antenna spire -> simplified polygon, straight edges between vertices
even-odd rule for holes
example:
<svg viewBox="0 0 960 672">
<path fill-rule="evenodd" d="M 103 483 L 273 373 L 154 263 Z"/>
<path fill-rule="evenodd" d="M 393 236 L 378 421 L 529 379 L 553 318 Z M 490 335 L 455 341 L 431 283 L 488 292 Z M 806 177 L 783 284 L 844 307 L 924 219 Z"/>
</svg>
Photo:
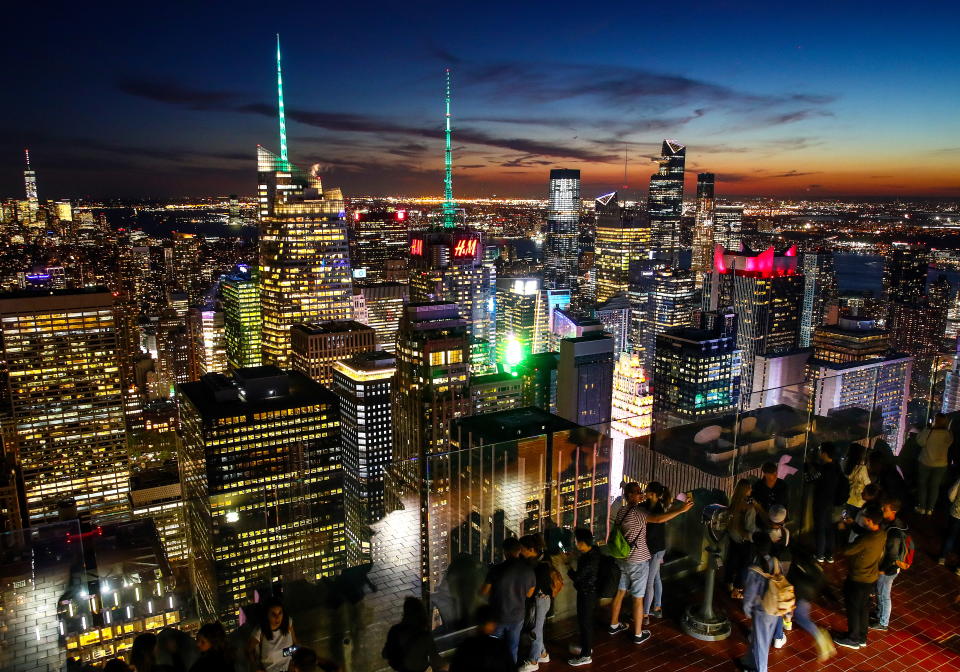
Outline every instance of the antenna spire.
<svg viewBox="0 0 960 672">
<path fill-rule="evenodd" d="M 30 160 L 29 149 L 25 149 L 24 152 L 25 152 L 26 166 L 26 170 L 30 170 L 31 169 L 30 164 Z"/>
<path fill-rule="evenodd" d="M 453 198 L 452 183 L 452 156 L 451 133 L 451 114 L 450 110 L 451 100 L 450 70 L 448 67 L 445 71 L 445 167 L 444 194 L 444 202 L 442 207 L 443 219 L 443 227 L 448 228 L 454 228 L 456 224 L 456 204 Z"/>
<path fill-rule="evenodd" d="M 276 56 L 277 64 L 278 107 L 279 116 L 280 138 L 280 159 L 286 164 L 288 160 L 288 154 L 284 104 L 282 78 L 280 45 L 279 34 L 277 34 L 277 52 Z"/>
</svg>

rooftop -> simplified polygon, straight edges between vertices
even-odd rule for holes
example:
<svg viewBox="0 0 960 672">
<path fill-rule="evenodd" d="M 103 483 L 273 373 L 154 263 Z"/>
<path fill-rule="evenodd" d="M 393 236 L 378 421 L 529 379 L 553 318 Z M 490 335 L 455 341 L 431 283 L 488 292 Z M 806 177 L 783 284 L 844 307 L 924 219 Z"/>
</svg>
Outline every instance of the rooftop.
<svg viewBox="0 0 960 672">
<path fill-rule="evenodd" d="M 451 435 L 456 436 L 458 427 L 463 434 L 471 434 L 487 443 L 493 443 L 526 438 L 548 433 L 576 429 L 581 426 L 536 407 L 525 407 L 463 418 L 453 421 Z"/>
<path fill-rule="evenodd" d="M 353 320 L 335 320 L 337 321 L 318 322 L 292 325 L 291 329 L 296 329 L 304 332 L 310 335 L 331 334 L 360 331 L 373 331 L 372 327 Z"/>
</svg>

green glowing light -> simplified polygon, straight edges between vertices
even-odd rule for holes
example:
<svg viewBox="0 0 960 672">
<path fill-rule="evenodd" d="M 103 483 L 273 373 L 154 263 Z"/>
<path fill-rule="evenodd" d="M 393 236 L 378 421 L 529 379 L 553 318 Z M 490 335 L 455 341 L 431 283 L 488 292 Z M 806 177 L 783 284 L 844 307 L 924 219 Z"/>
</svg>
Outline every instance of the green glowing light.
<svg viewBox="0 0 960 672">
<path fill-rule="evenodd" d="M 278 94 L 278 105 L 280 132 L 280 157 L 286 167 L 288 160 L 287 135 L 286 131 L 281 66 L 281 61 L 279 35 L 277 33 L 277 72 Z"/>
<path fill-rule="evenodd" d="M 451 117 L 450 106 L 451 102 L 450 71 L 448 67 L 446 74 L 445 117 L 445 169 L 444 192 L 444 202 L 442 206 L 443 224 L 444 228 L 454 228 L 456 224 L 456 204 L 453 199 L 452 184 L 452 155 L 451 132 Z"/>
<path fill-rule="evenodd" d="M 523 359 L 523 347 L 519 340 L 514 337 L 510 337 L 507 343 L 504 353 L 504 360 L 508 370 L 512 371 Z"/>
</svg>

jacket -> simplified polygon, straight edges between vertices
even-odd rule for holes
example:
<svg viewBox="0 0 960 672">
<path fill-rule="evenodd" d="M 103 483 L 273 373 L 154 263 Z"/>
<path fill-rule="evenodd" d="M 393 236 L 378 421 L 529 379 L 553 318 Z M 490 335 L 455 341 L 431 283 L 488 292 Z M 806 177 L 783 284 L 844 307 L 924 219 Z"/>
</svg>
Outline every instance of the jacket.
<svg viewBox="0 0 960 672">
<path fill-rule="evenodd" d="M 879 565 L 879 572 L 886 575 L 896 575 L 900 570 L 896 563 L 900 559 L 908 530 L 907 525 L 902 522 L 898 517 L 894 520 L 889 522 L 885 521 L 884 529 L 886 529 L 886 538 L 884 554 Z"/>
<path fill-rule="evenodd" d="M 594 545 L 588 552 L 581 555 L 578 560 L 576 569 L 570 568 L 568 571 L 568 575 L 573 582 L 575 589 L 580 593 L 595 593 L 597 590 L 597 586 L 601 556 L 600 550 Z"/>
<path fill-rule="evenodd" d="M 875 583 L 879 576 L 879 565 L 885 552 L 885 542 L 886 534 L 882 529 L 875 532 L 867 531 L 859 536 L 856 541 L 840 552 L 849 558 L 849 580 L 860 583 Z"/>
<path fill-rule="evenodd" d="M 825 584 L 825 579 L 821 567 L 808 556 L 804 555 L 792 561 L 786 575 L 788 580 L 794 587 L 796 599 L 814 602 L 821 593 Z"/>
<path fill-rule="evenodd" d="M 928 428 L 919 433 L 917 440 L 921 447 L 919 461 L 923 466 L 936 468 L 948 466 L 948 451 L 953 442 L 953 434 L 949 430 L 941 428 Z"/>
<path fill-rule="evenodd" d="M 949 509 L 950 515 L 954 518 L 960 519 L 960 479 L 958 479 L 951 487 L 948 494 L 951 505 Z"/>
</svg>

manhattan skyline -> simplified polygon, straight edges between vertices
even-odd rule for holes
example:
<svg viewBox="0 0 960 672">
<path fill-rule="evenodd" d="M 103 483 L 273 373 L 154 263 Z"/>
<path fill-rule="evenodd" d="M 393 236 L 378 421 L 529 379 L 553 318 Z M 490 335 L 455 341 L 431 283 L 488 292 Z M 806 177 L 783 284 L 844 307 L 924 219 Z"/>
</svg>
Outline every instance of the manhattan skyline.
<svg viewBox="0 0 960 672">
<path fill-rule="evenodd" d="M 291 160 L 301 165 L 319 164 L 326 184 L 341 186 L 348 195 L 440 195 L 443 189 L 442 72 L 449 66 L 453 74 L 454 190 L 459 196 L 545 197 L 542 177 L 551 168 L 581 169 L 585 198 L 614 189 L 642 198 L 662 137 L 675 137 L 690 148 L 685 189 L 690 194 L 698 172 L 717 173 L 717 192 L 725 196 L 836 197 L 955 197 L 960 194 L 960 123 L 955 114 L 958 61 L 946 28 L 958 18 L 957 8 L 937 7 L 905 17 L 890 3 L 880 3 L 868 16 L 850 8 L 828 6 L 774 11 L 763 6 L 698 3 L 685 12 L 623 6 L 587 16 L 565 2 L 546 8 L 495 6 L 467 22 L 432 2 L 404 8 L 376 3 L 361 11 L 301 9 L 278 16 L 266 11 L 168 8 L 135 18 L 125 10 L 64 8 L 49 18 L 18 7 L 20 26 L 43 20 L 44 30 L 15 32 L 2 47 L 9 62 L 20 63 L 7 74 L 11 91 L 31 91 L 0 113 L 0 193 L 13 196 L 22 190 L 23 149 L 29 146 L 42 197 L 174 197 L 255 192 L 247 166 L 257 143 L 278 150 L 274 72 L 270 65 L 275 31 L 282 36 Z"/>
</svg>

